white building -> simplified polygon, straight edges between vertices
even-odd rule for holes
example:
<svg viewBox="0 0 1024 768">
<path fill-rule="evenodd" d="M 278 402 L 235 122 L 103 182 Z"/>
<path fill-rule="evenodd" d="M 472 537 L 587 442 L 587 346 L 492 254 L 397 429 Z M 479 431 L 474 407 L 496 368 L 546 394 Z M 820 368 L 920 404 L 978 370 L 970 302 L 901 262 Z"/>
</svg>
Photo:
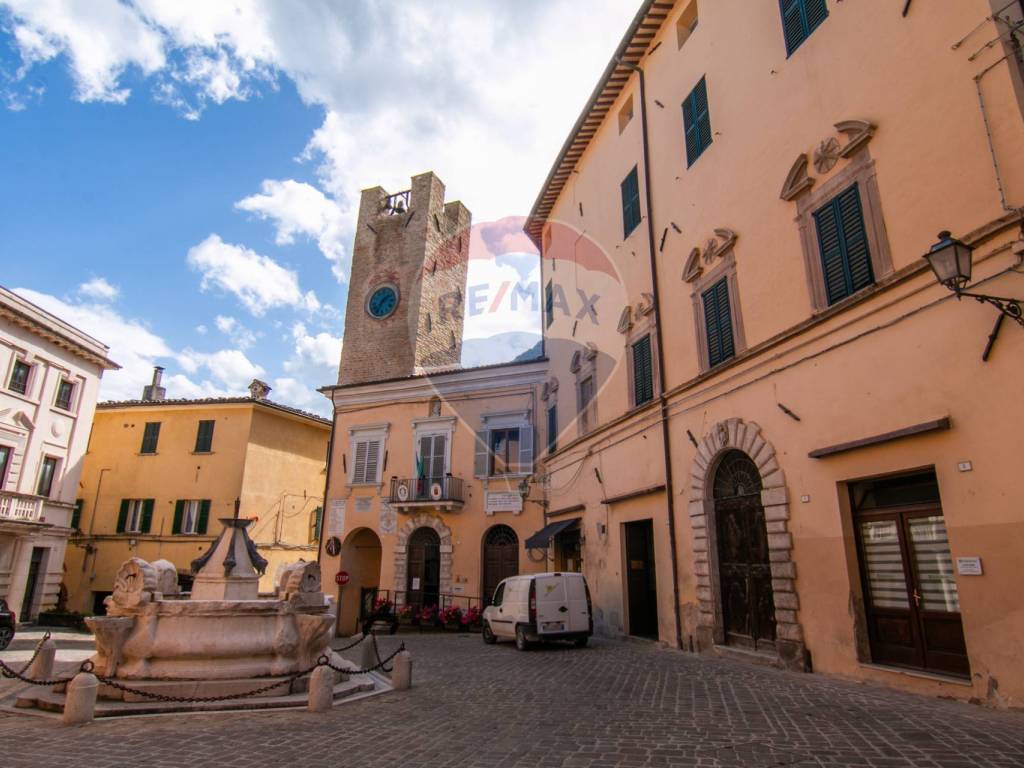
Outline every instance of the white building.
<svg viewBox="0 0 1024 768">
<path fill-rule="evenodd" d="M 119 367 L 107 357 L 109 347 L 0 286 L 0 489 L 0 595 L 24 622 L 56 604 L 62 578 L 66 542 L 74 526 L 78 486 L 102 373 Z"/>
</svg>

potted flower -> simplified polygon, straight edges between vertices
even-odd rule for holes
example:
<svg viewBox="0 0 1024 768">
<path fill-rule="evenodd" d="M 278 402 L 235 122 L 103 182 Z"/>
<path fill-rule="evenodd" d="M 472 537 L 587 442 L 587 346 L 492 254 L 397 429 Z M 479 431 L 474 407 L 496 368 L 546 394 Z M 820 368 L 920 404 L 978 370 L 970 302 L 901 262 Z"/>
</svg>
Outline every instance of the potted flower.
<svg viewBox="0 0 1024 768">
<path fill-rule="evenodd" d="M 436 621 L 437 615 L 437 610 L 435 606 L 424 606 L 416 615 L 416 620 L 420 627 L 423 628 L 431 625 Z"/>
<path fill-rule="evenodd" d="M 450 630 L 457 631 L 461 629 L 462 610 L 456 606 L 449 606 L 441 611 L 440 615 L 440 619 L 445 629 Z"/>
<path fill-rule="evenodd" d="M 476 606 L 471 606 L 468 610 L 463 613 L 460 620 L 464 631 L 472 631 L 479 630 L 482 626 L 482 611 Z"/>
<path fill-rule="evenodd" d="M 392 613 L 393 605 L 391 601 L 384 597 L 378 597 L 373 604 L 373 612 L 378 615 L 388 615 Z"/>
<path fill-rule="evenodd" d="M 407 604 L 399 608 L 396 615 L 400 624 L 407 625 L 411 624 L 413 621 L 415 612 L 412 605 Z"/>
</svg>

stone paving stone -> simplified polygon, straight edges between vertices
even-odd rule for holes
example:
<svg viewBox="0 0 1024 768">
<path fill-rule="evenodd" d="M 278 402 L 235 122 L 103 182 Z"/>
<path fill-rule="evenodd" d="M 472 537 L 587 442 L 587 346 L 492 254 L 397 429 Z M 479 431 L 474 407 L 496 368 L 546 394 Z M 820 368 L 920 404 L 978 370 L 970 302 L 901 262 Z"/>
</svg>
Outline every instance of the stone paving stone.
<svg viewBox="0 0 1024 768">
<path fill-rule="evenodd" d="M 901 693 L 875 686 L 755 667 L 735 661 L 685 654 L 648 644 L 597 640 L 583 650 L 553 647 L 520 654 L 510 645 L 485 646 L 477 636 L 402 636 L 413 656 L 413 689 L 341 706 L 327 713 L 289 711 L 168 716 L 101 721 L 79 728 L 65 728 L 55 720 L 1 713 L 0 722 L 3 768 L 59 766 L 178 768 L 184 765 L 255 768 L 288 765 L 358 768 L 619 768 L 651 766 L 833 768 L 1019 768 L 1024 765 L 1024 713 L 996 712 L 971 705 Z M 382 653 L 391 653 L 399 638 L 380 638 Z"/>
</svg>

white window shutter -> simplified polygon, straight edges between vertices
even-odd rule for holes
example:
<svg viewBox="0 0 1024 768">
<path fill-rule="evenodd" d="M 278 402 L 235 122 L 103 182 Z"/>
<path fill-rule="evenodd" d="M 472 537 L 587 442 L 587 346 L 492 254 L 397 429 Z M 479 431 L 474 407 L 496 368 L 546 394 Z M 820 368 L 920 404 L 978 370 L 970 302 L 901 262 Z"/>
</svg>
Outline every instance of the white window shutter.
<svg viewBox="0 0 1024 768">
<path fill-rule="evenodd" d="M 374 483 L 378 482 L 378 472 L 380 461 L 381 442 L 378 440 L 367 441 L 365 476 L 364 483 Z"/>
<path fill-rule="evenodd" d="M 362 483 L 366 482 L 368 441 L 358 441 L 355 445 L 354 456 L 355 454 L 352 478 L 352 483 Z"/>
<path fill-rule="evenodd" d="M 489 440 L 489 432 L 486 430 L 476 432 L 476 436 L 474 462 L 474 476 L 482 478 L 488 476 Z"/>
<path fill-rule="evenodd" d="M 534 428 L 530 425 L 525 425 L 519 428 L 520 435 L 519 448 L 519 471 L 522 473 L 533 473 L 534 447 Z"/>
</svg>

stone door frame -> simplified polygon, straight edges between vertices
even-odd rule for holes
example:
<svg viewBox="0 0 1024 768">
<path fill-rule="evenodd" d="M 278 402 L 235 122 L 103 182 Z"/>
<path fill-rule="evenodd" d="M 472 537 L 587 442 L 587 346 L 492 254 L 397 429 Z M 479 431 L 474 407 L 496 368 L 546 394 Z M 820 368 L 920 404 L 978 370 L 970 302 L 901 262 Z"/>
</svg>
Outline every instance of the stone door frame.
<svg viewBox="0 0 1024 768">
<path fill-rule="evenodd" d="M 408 572 L 408 540 L 417 529 L 426 527 L 436 531 L 440 541 L 440 568 L 439 591 L 442 596 L 451 594 L 451 586 L 453 559 L 452 536 L 450 528 L 437 516 L 419 512 L 408 520 L 397 531 L 394 551 L 394 602 L 397 608 L 405 604 L 405 594 Z"/>
<path fill-rule="evenodd" d="M 714 476 L 723 455 L 730 450 L 738 450 L 750 457 L 758 469 L 762 481 L 761 499 L 766 523 L 776 623 L 776 646 L 780 664 L 790 669 L 808 670 L 808 660 L 800 621 L 795 564 L 792 559 L 792 534 L 788 531 L 789 507 L 784 473 L 779 465 L 775 449 L 763 436 L 759 425 L 735 417 L 715 424 L 699 443 L 689 478 L 689 514 L 694 537 L 693 550 L 699 612 L 697 633 L 699 645 L 703 651 L 725 643 L 725 637 L 718 564 L 717 532 L 713 491 Z"/>
</svg>

